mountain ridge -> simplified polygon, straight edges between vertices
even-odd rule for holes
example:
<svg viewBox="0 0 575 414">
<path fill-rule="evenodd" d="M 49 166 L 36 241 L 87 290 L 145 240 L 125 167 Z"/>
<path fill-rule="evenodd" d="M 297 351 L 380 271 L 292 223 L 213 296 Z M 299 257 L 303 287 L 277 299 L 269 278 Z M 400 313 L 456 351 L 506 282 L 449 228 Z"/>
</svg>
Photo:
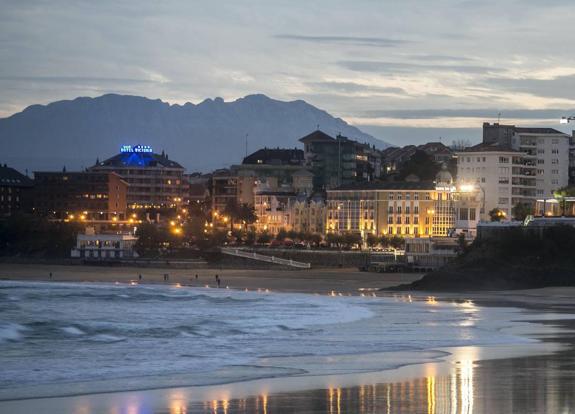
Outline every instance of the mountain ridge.
<svg viewBox="0 0 575 414">
<path fill-rule="evenodd" d="M 96 97 L 80 97 L 43 104 L 34 104 L 6 118 L 0 118 L 0 160 L 22 170 L 58 169 L 65 166 L 69 169 L 80 169 L 92 165 L 96 158 L 105 159 L 116 154 L 120 146 L 126 144 L 151 144 L 157 152 L 164 150 L 190 171 L 207 171 L 240 162 L 246 153 L 246 134 L 249 153 L 263 147 L 300 147 L 298 139 L 318 128 L 333 136 L 339 134 L 383 149 L 390 145 L 302 100 L 286 101 L 277 100 L 262 94 L 253 94 L 227 102 L 219 97 L 205 99 L 198 103 L 171 104 L 160 99 L 110 93 Z"/>
</svg>

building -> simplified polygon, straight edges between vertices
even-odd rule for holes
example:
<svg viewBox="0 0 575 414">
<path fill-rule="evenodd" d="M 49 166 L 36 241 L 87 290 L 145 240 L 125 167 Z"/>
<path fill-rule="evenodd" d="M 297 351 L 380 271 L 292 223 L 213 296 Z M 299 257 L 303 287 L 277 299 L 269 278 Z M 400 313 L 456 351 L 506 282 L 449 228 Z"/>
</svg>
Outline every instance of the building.
<svg viewBox="0 0 575 414">
<path fill-rule="evenodd" d="M 363 144 L 339 135 L 335 139 L 321 131 L 317 130 L 298 140 L 304 144 L 304 151 L 305 165 L 311 169 L 314 178 L 313 182 L 314 190 L 321 191 L 342 185 L 358 182 L 370 182 L 381 176 L 382 161 L 381 152 L 368 144 Z"/>
<path fill-rule="evenodd" d="M 405 255 L 407 263 L 411 264 L 416 269 L 432 270 L 442 267 L 450 261 L 457 257 L 459 248 L 458 241 L 456 238 L 437 237 L 430 237 L 428 238 L 407 238 L 405 245 Z"/>
<path fill-rule="evenodd" d="M 378 182 L 346 185 L 327 191 L 327 208 L 326 233 L 358 233 L 365 239 L 370 234 L 379 236 L 388 235 L 395 235 L 403 237 L 418 237 L 449 236 L 455 227 L 455 207 L 453 197 L 456 190 L 453 186 L 451 174 L 444 168 L 438 175 L 435 182 L 406 181 L 402 182 Z"/>
<path fill-rule="evenodd" d="M 472 186 L 479 189 L 483 195 L 483 199 L 480 214 L 481 219 L 485 220 L 489 219 L 488 212 L 497 207 L 511 218 L 511 208 L 518 203 L 531 203 L 536 197 L 536 164 L 534 160 L 525 158 L 520 152 L 497 144 L 486 144 L 482 143 L 468 148 L 457 154 L 458 184 L 463 187 Z"/>
<path fill-rule="evenodd" d="M 433 161 L 439 165 L 445 164 L 449 165 L 455 156 L 454 151 L 440 142 L 430 142 L 419 146 L 409 145 L 402 147 L 391 147 L 387 148 L 381 152 L 382 158 L 382 175 L 387 176 L 391 176 L 396 175 L 407 162 L 414 156 L 416 152 L 421 151 L 428 155 Z"/>
<path fill-rule="evenodd" d="M 29 197 L 32 187 L 32 180 L 26 176 L 11 168 L 5 164 L 0 167 L 0 218 L 9 216 L 22 211 L 27 210 L 28 206 Z"/>
<path fill-rule="evenodd" d="M 82 221 L 89 221 L 125 220 L 127 215 L 127 203 L 128 183 L 116 173 L 112 172 L 34 172 L 34 185 L 32 205 L 35 212 L 61 219 L 76 218 L 82 217 Z"/>
<path fill-rule="evenodd" d="M 255 205 L 254 207 L 257 218 L 256 224 L 254 224 L 256 232 L 267 232 L 275 236 L 282 229 L 288 231 L 292 229 L 290 225 L 292 221 L 291 215 L 292 211 L 292 207 L 296 200 L 297 194 L 288 188 L 281 190 L 272 190 L 264 184 L 260 184 L 256 190 L 255 195 Z"/>
<path fill-rule="evenodd" d="M 130 185 L 128 190 L 127 201 L 129 208 L 173 207 L 187 201 L 188 191 L 188 181 L 183 177 L 185 169 L 178 163 L 169 159 L 167 154 L 163 152 L 159 154 L 153 153 L 152 147 L 139 145 L 133 146 L 126 145 L 121 147 L 120 153 L 102 162 L 97 161 L 95 165 L 88 169 L 93 172 L 114 172 L 118 174 Z"/>
<path fill-rule="evenodd" d="M 308 233 L 325 234 L 325 228 L 326 204 L 324 198 L 317 194 L 310 197 L 304 194 L 299 194 L 292 204 L 289 217 L 290 219 L 290 228 L 295 231 L 299 232 Z"/>
<path fill-rule="evenodd" d="M 552 128 L 526 128 L 506 125 L 483 123 L 483 144 L 495 144 L 521 152 L 525 161 L 531 163 L 535 163 L 536 168 L 535 187 L 535 197 L 549 197 L 553 195 L 554 190 L 568 185 L 570 162 L 569 158 L 571 137 L 570 136 Z"/>
<path fill-rule="evenodd" d="M 78 234 L 76 240 L 76 247 L 71 250 L 71 258 L 81 258 L 89 260 L 115 260 L 133 258 L 137 258 L 138 255 L 134 248 L 138 238 L 130 234 L 95 234 L 93 231 L 87 230 L 86 234 Z"/>
<path fill-rule="evenodd" d="M 241 165 L 234 165 L 229 168 L 214 172 L 212 180 L 212 203 L 214 212 L 222 212 L 228 203 L 232 202 L 239 205 L 246 204 L 250 206 L 256 206 L 255 193 L 258 186 L 265 185 L 268 191 L 275 191 L 284 192 L 288 189 L 297 194 L 303 193 L 308 195 L 312 193 L 313 185 L 313 174 L 303 164 L 304 151 L 296 149 L 271 149 L 263 148 L 246 157 Z"/>
</svg>

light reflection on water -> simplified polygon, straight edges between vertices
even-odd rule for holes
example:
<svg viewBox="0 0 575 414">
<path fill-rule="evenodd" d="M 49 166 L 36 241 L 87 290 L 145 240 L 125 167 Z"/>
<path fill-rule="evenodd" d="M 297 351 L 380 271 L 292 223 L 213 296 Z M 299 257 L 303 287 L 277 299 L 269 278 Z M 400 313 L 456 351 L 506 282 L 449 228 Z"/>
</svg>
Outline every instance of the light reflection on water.
<svg viewBox="0 0 575 414">
<path fill-rule="evenodd" d="M 223 394 L 221 398 L 203 401 L 193 401 L 194 388 L 169 391 L 167 395 L 168 408 L 164 410 L 148 406 L 148 402 L 143 398 L 139 400 L 128 399 L 125 406 L 110 408 L 109 414 L 123 413 L 127 414 L 158 413 L 181 414 L 201 413 L 208 414 L 252 414 L 297 413 L 301 412 L 338 414 L 347 413 L 369 414 L 374 413 L 403 413 L 452 414 L 473 414 L 475 404 L 474 365 L 472 352 L 467 359 L 463 359 L 453 364 L 448 374 L 437 374 L 434 365 L 426 366 L 425 377 L 412 380 L 392 383 L 368 384 L 345 388 L 332 386 L 324 390 L 318 390 L 272 395 L 265 393 L 255 396 L 231 399 Z M 79 414 L 91 410 L 86 406 L 77 406 L 74 412 Z"/>
</svg>

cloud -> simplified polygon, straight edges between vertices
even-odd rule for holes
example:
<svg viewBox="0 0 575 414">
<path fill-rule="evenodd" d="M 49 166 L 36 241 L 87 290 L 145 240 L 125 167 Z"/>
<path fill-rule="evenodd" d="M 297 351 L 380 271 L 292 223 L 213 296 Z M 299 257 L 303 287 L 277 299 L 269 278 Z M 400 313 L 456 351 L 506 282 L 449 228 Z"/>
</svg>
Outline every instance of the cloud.
<svg viewBox="0 0 575 414">
<path fill-rule="evenodd" d="M 152 83 L 163 83 L 164 81 L 157 79 L 141 79 L 119 78 L 93 77 L 71 76 L 0 76 L 0 81 L 13 82 L 33 82 L 48 83 L 71 84 L 90 84 L 94 83 L 101 84 L 137 84 L 141 83 L 145 84 Z"/>
<path fill-rule="evenodd" d="M 407 93 L 403 88 L 395 87 L 390 87 L 369 85 L 353 82 L 326 81 L 322 82 L 308 82 L 307 85 L 316 90 L 325 91 L 329 91 L 337 93 L 366 93 L 375 95 L 376 94 L 399 94 L 403 95 Z"/>
<path fill-rule="evenodd" d="M 575 114 L 575 109 L 516 109 L 487 108 L 483 109 L 417 109 L 395 110 L 381 110 L 363 111 L 362 117 L 373 118 L 426 119 L 447 118 L 479 118 L 490 119 L 497 118 L 499 113 L 504 118 L 539 119 L 558 119 L 567 114 Z"/>
<path fill-rule="evenodd" d="M 449 65 L 427 64 L 420 64 L 401 62 L 377 61 L 340 61 L 336 63 L 340 66 L 353 71 L 362 72 L 370 72 L 385 73 L 389 74 L 398 73 L 429 72 L 456 72 L 474 74 L 486 74 L 492 72 L 500 72 L 504 69 L 494 67 L 471 65 Z"/>
<path fill-rule="evenodd" d="M 405 40 L 377 37 L 338 36 L 313 36 L 286 34 L 274 35 L 274 38 L 324 44 L 342 44 L 358 46 L 381 47 L 395 47 L 403 45 L 410 42 Z"/>
<path fill-rule="evenodd" d="M 575 99 L 575 75 L 568 75 L 564 76 L 559 76 L 552 79 L 542 79 L 526 78 L 522 79 L 500 78 L 491 78 L 487 80 L 486 84 L 491 87 L 502 89 L 509 91 L 533 94 L 537 96 L 559 98 L 569 99 L 571 100 Z"/>
</svg>

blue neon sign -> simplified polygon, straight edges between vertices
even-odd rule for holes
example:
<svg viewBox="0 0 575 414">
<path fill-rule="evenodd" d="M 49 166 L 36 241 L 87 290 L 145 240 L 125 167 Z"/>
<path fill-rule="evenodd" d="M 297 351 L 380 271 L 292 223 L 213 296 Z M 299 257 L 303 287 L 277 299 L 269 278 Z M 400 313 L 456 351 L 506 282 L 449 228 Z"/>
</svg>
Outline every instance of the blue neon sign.
<svg viewBox="0 0 575 414">
<path fill-rule="evenodd" d="M 153 153 L 153 150 L 151 146 L 147 145 L 134 145 L 136 146 L 128 145 L 122 145 L 120 149 L 121 154 L 122 153 Z"/>
</svg>

